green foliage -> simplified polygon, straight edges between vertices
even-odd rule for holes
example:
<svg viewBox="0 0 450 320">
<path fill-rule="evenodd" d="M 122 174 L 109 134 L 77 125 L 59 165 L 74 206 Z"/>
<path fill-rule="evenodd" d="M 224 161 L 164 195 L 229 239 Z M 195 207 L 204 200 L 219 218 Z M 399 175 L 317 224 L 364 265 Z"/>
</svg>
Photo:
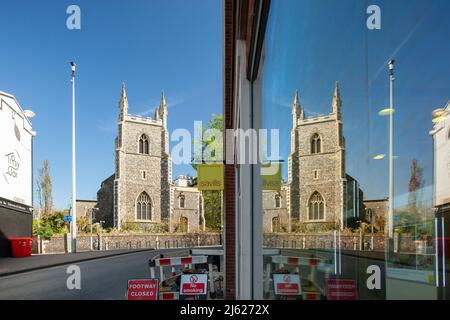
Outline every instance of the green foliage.
<svg viewBox="0 0 450 320">
<path fill-rule="evenodd" d="M 206 140 L 205 136 L 205 132 L 208 130 L 212 129 L 219 130 L 223 135 L 223 115 L 218 115 L 212 114 L 210 119 L 207 125 L 202 128 L 202 139 L 201 141 L 197 141 L 193 140 L 193 145 L 201 144 L 202 155 L 202 159 L 201 160 L 204 161 L 203 157 L 203 153 L 207 147 L 214 143 L 215 141 L 212 136 L 209 140 Z M 216 151 L 220 153 L 223 152 L 223 144 L 219 145 L 217 143 L 215 152 Z M 200 159 L 193 159 L 192 167 L 196 170 L 196 165 L 195 161 L 199 161 Z M 195 150 L 195 147 L 192 149 Z M 217 156 L 217 152 L 216 155 L 214 156 Z"/>
<path fill-rule="evenodd" d="M 33 220 L 33 235 L 37 236 L 38 235 L 42 238 L 46 240 L 49 240 L 54 234 L 53 230 L 52 229 L 48 223 L 42 222 L 39 225 L 37 220 Z"/>
<path fill-rule="evenodd" d="M 205 213 L 204 211 L 206 227 L 209 231 L 221 231 L 221 214 L 222 202 L 221 191 L 203 191 L 202 194 L 203 194 Z M 202 128 L 204 134 L 206 130 L 213 129 L 219 130 L 223 135 L 223 115 L 218 115 L 212 114 L 210 119 L 207 125 Z M 203 140 L 200 142 L 202 145 L 202 154 L 205 149 L 214 142 L 213 138 L 208 140 Z M 223 145 L 219 145 L 216 150 L 218 152 L 223 152 Z M 194 169 L 196 169 L 196 165 L 194 162 L 192 165 Z M 194 141 L 194 144 L 199 143 L 198 141 Z"/>
<path fill-rule="evenodd" d="M 222 197 L 221 195 L 222 191 L 208 190 L 202 192 L 203 196 L 204 203 L 206 228 L 210 231 L 221 231 L 221 219 Z"/>
<path fill-rule="evenodd" d="M 169 231 L 169 227 L 167 223 L 163 222 L 159 223 L 156 223 L 152 225 L 149 231 L 153 233 L 165 233 Z"/>
<path fill-rule="evenodd" d="M 384 216 L 385 215 L 377 215 L 375 218 L 375 220 L 374 225 L 377 230 L 378 231 L 383 233 L 385 229 L 386 224 L 386 220 Z"/>
<path fill-rule="evenodd" d="M 50 227 L 54 234 L 62 234 L 67 233 L 66 224 L 64 220 L 64 217 L 65 213 L 61 211 L 57 211 L 52 214 L 44 216 L 42 220 L 41 221 L 41 225 L 47 225 Z"/>
<path fill-rule="evenodd" d="M 326 232 L 333 231 L 338 229 L 335 223 L 328 222 L 320 225 L 317 230 L 319 232 Z"/>
<path fill-rule="evenodd" d="M 398 211 L 397 214 L 400 218 L 395 227 L 396 232 L 403 234 L 410 234 L 417 238 L 428 235 L 433 234 L 433 223 L 431 220 L 427 221 L 424 220 L 425 215 L 421 211 L 419 208 L 408 207 L 411 209 L 407 210 Z"/>
<path fill-rule="evenodd" d="M 144 229 L 138 224 L 130 222 L 127 222 L 122 225 L 121 231 L 126 232 L 135 232 L 140 233 L 144 232 Z"/>
<path fill-rule="evenodd" d="M 90 220 L 88 216 L 84 215 L 83 216 L 77 217 L 77 229 L 79 232 L 83 232 L 86 233 L 90 232 Z"/>
</svg>

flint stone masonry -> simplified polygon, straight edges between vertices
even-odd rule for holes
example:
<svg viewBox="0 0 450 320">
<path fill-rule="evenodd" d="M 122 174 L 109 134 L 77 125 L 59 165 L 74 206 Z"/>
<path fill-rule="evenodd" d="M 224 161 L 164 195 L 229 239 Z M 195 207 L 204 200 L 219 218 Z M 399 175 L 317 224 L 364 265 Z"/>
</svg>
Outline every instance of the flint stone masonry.
<svg viewBox="0 0 450 320">
<path fill-rule="evenodd" d="M 279 191 L 275 191 L 269 190 L 263 191 L 263 209 L 264 213 L 263 218 L 264 232 L 278 232 L 281 230 L 276 230 L 275 219 L 279 221 L 280 226 L 284 231 L 288 231 L 290 222 L 288 210 L 287 191 L 285 187 Z M 276 207 L 276 198 L 280 196 L 280 207 Z"/>
<path fill-rule="evenodd" d="M 263 192 L 264 231 L 267 232 L 273 229 L 272 222 L 275 217 L 279 217 L 280 221 L 288 220 L 288 231 L 292 231 L 292 225 L 299 223 L 309 223 L 315 230 L 325 224 L 343 225 L 344 196 L 345 174 L 345 141 L 343 135 L 343 124 L 341 116 L 341 100 L 338 82 L 337 82 L 332 100 L 332 112 L 322 116 L 306 117 L 304 108 L 300 104 L 299 97 L 296 93 L 292 109 L 291 148 L 288 160 L 288 181 L 282 187 L 283 199 L 282 208 L 272 208 L 272 199 L 275 195 L 267 192 Z M 324 219 L 309 219 L 309 205 L 311 197 L 317 191 L 324 200 Z M 312 153 L 312 142 L 315 135 L 320 136 L 320 152 Z"/>
<path fill-rule="evenodd" d="M 183 233 L 173 234 L 166 234 L 135 234 L 113 235 L 103 234 L 102 236 L 94 235 L 94 250 L 136 249 L 147 248 L 185 248 L 211 246 L 219 246 L 223 243 L 221 234 L 215 233 L 191 233 L 187 234 Z M 42 240 L 43 253 L 65 253 L 64 236 L 55 236 L 48 240 Z M 90 251 L 90 235 L 79 235 L 77 238 L 77 251 Z M 33 238 L 33 253 L 37 253 L 37 239 Z"/>
<path fill-rule="evenodd" d="M 183 223 L 183 218 L 188 220 L 187 228 L 186 232 L 199 232 L 201 228 L 201 218 L 202 220 L 201 211 L 202 209 L 200 205 L 201 192 L 195 188 L 189 187 L 173 187 L 173 193 L 172 216 L 170 230 L 172 232 L 178 231 Z M 182 198 L 184 198 L 184 208 L 181 207 Z"/>
<path fill-rule="evenodd" d="M 328 233 L 314 234 L 288 233 L 268 233 L 264 234 L 263 243 L 264 247 L 271 248 L 283 248 L 306 249 L 334 249 L 334 233 Z M 371 234 L 341 234 L 340 237 L 341 250 L 370 250 Z M 421 241 L 415 241 L 414 237 L 408 234 L 398 235 L 398 253 L 415 254 L 417 249 L 420 254 L 426 253 L 418 250 L 423 250 L 427 245 L 432 247 L 432 238 L 430 237 Z M 387 238 L 382 235 L 374 235 L 374 251 L 378 251 L 385 252 L 387 242 Z"/>
<path fill-rule="evenodd" d="M 184 191 L 186 195 L 186 208 L 177 207 L 177 199 L 173 198 L 179 194 L 172 180 L 172 162 L 169 151 L 169 136 L 167 124 L 168 113 L 164 94 L 161 95 L 161 100 L 153 118 L 128 114 L 128 101 L 125 88 L 123 84 L 119 103 L 118 132 L 115 142 L 115 173 L 103 182 L 102 186 L 97 195 L 98 200 L 99 216 L 106 222 L 105 226 L 121 229 L 125 226 L 149 231 L 163 223 L 169 226 L 169 230 L 174 231 L 181 220 L 185 226 L 188 232 L 194 232 L 201 231 L 201 223 L 204 223 L 200 201 L 201 194 L 196 187 L 190 186 Z M 138 216 L 138 200 L 140 196 L 145 194 L 149 197 L 150 217 Z M 148 143 L 148 150 L 144 150 L 140 145 L 141 138 Z"/>
</svg>

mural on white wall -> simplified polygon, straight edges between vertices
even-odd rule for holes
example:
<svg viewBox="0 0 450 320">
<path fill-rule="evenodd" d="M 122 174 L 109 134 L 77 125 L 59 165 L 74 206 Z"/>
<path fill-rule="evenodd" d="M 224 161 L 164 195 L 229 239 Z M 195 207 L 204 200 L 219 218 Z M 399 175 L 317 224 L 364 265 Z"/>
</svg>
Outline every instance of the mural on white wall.
<svg viewBox="0 0 450 320">
<path fill-rule="evenodd" d="M 30 206 L 32 205 L 32 199 L 31 195 L 32 191 L 31 156 L 31 125 L 24 115 L 21 114 L 22 110 L 13 96 L 0 92 L 0 100 L 1 98 L 0 110 L 0 197 L 9 200 Z"/>
</svg>

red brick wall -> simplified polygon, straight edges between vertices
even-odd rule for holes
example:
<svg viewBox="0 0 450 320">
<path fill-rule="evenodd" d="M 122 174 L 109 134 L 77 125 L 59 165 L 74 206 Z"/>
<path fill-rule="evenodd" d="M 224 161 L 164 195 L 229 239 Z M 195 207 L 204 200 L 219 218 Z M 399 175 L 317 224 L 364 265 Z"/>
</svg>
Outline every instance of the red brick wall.
<svg viewBox="0 0 450 320">
<path fill-rule="evenodd" d="M 224 246 L 225 252 L 225 299 L 233 301 L 236 297 L 235 288 L 236 258 L 235 254 L 236 250 L 235 209 L 235 169 L 234 165 L 225 165 L 224 215 L 225 242 Z M 233 128 L 233 100 L 234 92 L 233 88 L 234 74 L 235 22 L 235 8 L 236 2 L 233 0 L 223 0 L 223 7 L 224 11 L 223 16 L 224 29 L 223 50 L 223 99 L 224 128 L 229 129 Z M 226 144 L 226 137 L 223 142 Z"/>
</svg>

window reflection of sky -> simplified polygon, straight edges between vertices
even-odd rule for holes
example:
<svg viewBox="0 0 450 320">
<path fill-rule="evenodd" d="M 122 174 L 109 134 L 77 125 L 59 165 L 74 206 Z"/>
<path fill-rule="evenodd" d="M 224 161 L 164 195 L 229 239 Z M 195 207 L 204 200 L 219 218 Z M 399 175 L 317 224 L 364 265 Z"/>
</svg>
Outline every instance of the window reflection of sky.
<svg viewBox="0 0 450 320">
<path fill-rule="evenodd" d="M 360 182 L 366 198 L 386 197 L 388 190 L 388 156 L 381 160 L 372 159 L 376 154 L 388 154 L 388 117 L 379 116 L 378 111 L 389 106 L 389 82 L 386 64 L 391 57 L 396 58 L 395 105 L 395 153 L 398 157 L 395 161 L 395 187 L 397 196 L 407 193 L 411 159 L 416 158 L 424 169 L 425 186 L 432 185 L 432 139 L 429 133 L 432 127 L 432 110 L 445 104 L 450 97 L 450 40 L 450 20 L 443 14 L 450 11 L 450 2 L 445 0 L 395 1 L 378 1 L 382 14 L 382 29 L 371 31 L 366 28 L 366 9 L 369 4 L 356 0 L 333 1 L 329 0 L 273 0 L 266 35 L 263 77 L 263 114 L 264 128 L 280 128 L 280 153 L 283 160 L 283 178 L 287 180 L 287 160 L 290 150 L 291 111 L 295 90 L 299 90 L 301 106 L 305 107 L 307 116 L 330 113 L 334 82 L 339 80 L 343 103 L 344 135 L 346 139 L 346 171 Z M 431 198 L 432 187 L 423 190 L 424 198 Z"/>
</svg>

